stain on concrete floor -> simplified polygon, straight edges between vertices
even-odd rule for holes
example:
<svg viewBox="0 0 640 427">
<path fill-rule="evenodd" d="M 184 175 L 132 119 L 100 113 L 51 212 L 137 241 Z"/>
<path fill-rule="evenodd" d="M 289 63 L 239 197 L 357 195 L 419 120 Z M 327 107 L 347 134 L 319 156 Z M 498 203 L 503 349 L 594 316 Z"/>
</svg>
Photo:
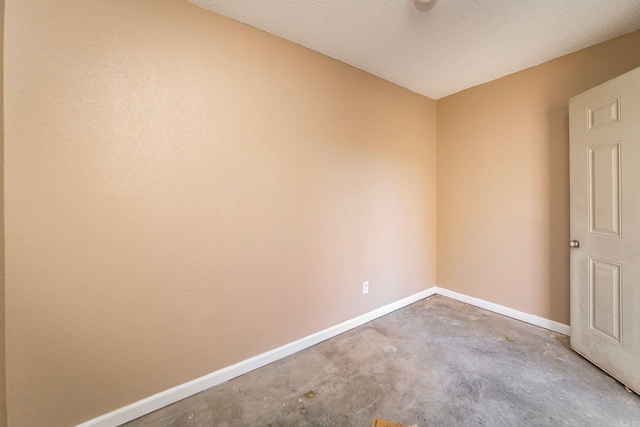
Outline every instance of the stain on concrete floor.
<svg viewBox="0 0 640 427">
<path fill-rule="evenodd" d="M 640 426 L 640 397 L 625 390 L 624 386 L 569 349 L 568 337 L 440 296 L 433 296 L 293 355 L 128 423 L 127 427 L 168 426 L 355 426 L 370 427 L 373 419 L 378 418 L 420 426 Z"/>
</svg>

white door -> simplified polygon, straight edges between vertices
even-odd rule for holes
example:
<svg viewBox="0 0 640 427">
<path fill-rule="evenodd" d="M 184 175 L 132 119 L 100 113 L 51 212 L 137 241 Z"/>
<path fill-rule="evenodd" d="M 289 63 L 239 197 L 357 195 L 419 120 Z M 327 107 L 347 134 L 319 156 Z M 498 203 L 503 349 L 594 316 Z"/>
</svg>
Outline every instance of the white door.
<svg viewBox="0 0 640 427">
<path fill-rule="evenodd" d="M 575 97 L 570 100 L 570 162 L 571 252 L 571 348 L 635 391 L 640 393 L 640 67 Z"/>
</svg>

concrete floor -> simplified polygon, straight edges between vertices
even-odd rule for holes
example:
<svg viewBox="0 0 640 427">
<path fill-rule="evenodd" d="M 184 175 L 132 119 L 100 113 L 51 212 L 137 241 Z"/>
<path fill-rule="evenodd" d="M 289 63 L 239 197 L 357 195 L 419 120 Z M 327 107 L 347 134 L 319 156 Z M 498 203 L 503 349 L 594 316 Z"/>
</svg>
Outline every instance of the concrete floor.
<svg viewBox="0 0 640 427">
<path fill-rule="evenodd" d="M 370 426 L 374 417 L 421 426 L 640 426 L 640 397 L 626 391 L 622 385 L 569 349 L 568 338 L 543 329 L 439 296 L 433 296 L 308 349 L 128 423 L 129 427 L 156 426 Z"/>
</svg>

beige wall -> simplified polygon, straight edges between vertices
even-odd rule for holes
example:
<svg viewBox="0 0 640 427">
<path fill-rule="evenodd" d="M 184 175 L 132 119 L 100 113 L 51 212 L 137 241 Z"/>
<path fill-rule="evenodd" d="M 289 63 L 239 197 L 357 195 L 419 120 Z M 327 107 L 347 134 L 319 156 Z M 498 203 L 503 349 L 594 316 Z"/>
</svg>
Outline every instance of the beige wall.
<svg viewBox="0 0 640 427">
<path fill-rule="evenodd" d="M 435 285 L 435 102 L 306 49 L 206 11 L 181 0 L 9 0 L 6 12 L 6 305 L 8 413 L 11 426 L 60 426 L 78 423 L 318 331 Z M 369 296 L 360 292 L 365 279 L 372 283 Z"/>
<path fill-rule="evenodd" d="M 5 360 L 5 249 L 4 204 L 4 100 L 4 18 L 5 0 L 0 0 L 0 426 L 5 426 L 7 422 L 6 405 L 6 383 Z"/>
<path fill-rule="evenodd" d="M 567 324 L 569 320 L 569 256 L 566 242 L 569 238 L 568 105 L 569 98 L 640 65 L 640 31 L 610 41 L 439 100 L 437 104 L 437 262 L 437 282 L 441 287 Z"/>
<path fill-rule="evenodd" d="M 67 425 L 84 421 L 436 285 L 436 103 L 321 55 L 178 0 L 8 0 L 6 15 L 5 114 L 6 354 L 8 418 L 12 426 Z M 438 285 L 568 324 L 568 98 L 640 65 L 640 33 L 634 33 L 437 101 Z M 361 283 L 370 280 L 371 294 L 362 297 Z"/>
</svg>

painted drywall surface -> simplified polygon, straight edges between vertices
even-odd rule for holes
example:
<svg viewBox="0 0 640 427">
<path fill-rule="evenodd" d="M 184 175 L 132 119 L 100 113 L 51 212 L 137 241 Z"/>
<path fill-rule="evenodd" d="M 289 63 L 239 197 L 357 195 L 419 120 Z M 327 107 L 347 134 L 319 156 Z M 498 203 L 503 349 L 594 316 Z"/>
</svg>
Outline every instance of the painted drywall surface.
<svg viewBox="0 0 640 427">
<path fill-rule="evenodd" d="M 640 32 L 635 32 L 457 94 L 438 100 L 437 135 L 437 280 L 439 286 L 563 323 L 569 324 L 569 254 L 566 242 L 569 238 L 568 102 L 569 98 L 640 65 Z"/>
<path fill-rule="evenodd" d="M 6 405 L 6 387 L 5 354 L 5 265 L 4 202 L 4 101 L 0 101 L 0 426 L 6 426 L 7 422 Z M 4 16 L 5 0 L 0 0 L 0 100 L 4 100 Z"/>
<path fill-rule="evenodd" d="M 318 331 L 435 285 L 435 102 L 316 53 L 178 0 L 54 0 L 9 0 L 6 12 L 6 281 L 8 415 L 11 426 L 58 426 L 78 423 Z M 362 296 L 362 281 L 370 281 L 370 294 Z"/>
</svg>

